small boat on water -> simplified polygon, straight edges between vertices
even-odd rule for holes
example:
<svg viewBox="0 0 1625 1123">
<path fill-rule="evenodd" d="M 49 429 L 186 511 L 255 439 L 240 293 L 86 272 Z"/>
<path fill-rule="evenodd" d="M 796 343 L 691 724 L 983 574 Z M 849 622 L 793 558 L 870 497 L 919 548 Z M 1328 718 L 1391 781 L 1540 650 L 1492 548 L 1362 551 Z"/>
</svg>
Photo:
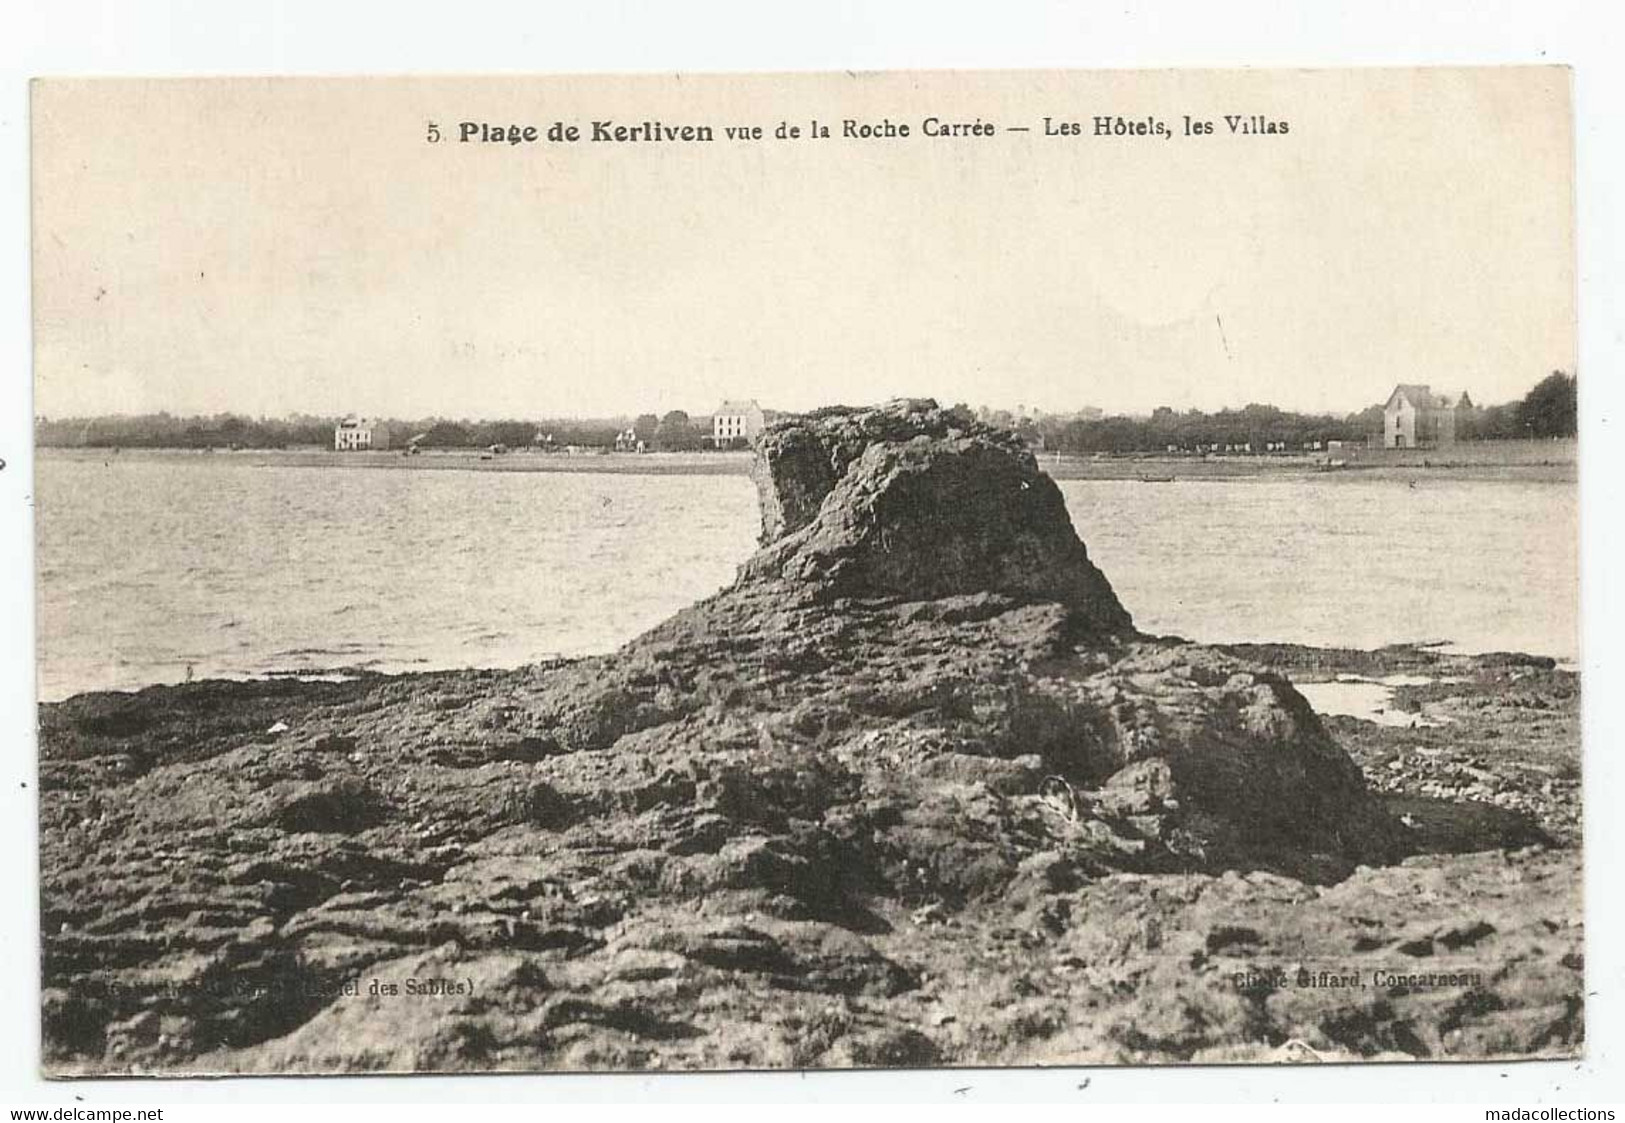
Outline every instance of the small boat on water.
<svg viewBox="0 0 1625 1123">
<path fill-rule="evenodd" d="M 1166 483 L 1175 482 L 1176 477 L 1171 475 L 1165 476 L 1154 476 L 1142 474 L 1138 477 L 1140 482 L 1145 483 Z"/>
</svg>

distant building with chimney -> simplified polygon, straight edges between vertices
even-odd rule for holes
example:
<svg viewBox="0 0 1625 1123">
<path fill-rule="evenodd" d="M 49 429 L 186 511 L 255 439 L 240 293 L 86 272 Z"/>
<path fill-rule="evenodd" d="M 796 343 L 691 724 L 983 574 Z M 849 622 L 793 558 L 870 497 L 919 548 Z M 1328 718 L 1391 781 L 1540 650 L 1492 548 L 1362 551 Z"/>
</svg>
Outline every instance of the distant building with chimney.
<svg viewBox="0 0 1625 1123">
<path fill-rule="evenodd" d="M 1457 398 L 1449 394 L 1435 394 L 1427 384 L 1398 384 L 1384 406 L 1383 448 L 1429 448 L 1453 445 L 1458 440 L 1458 434 L 1468 428 L 1466 420 L 1475 407 L 1465 392 Z"/>
<path fill-rule="evenodd" d="M 761 433 L 765 425 L 765 414 L 755 399 L 743 401 L 724 401 L 712 416 L 712 442 L 715 447 L 722 448 L 748 443 Z"/>
<path fill-rule="evenodd" d="M 388 428 L 379 421 L 351 416 L 339 422 L 334 431 L 334 451 L 376 450 L 389 448 L 390 437 Z"/>
</svg>

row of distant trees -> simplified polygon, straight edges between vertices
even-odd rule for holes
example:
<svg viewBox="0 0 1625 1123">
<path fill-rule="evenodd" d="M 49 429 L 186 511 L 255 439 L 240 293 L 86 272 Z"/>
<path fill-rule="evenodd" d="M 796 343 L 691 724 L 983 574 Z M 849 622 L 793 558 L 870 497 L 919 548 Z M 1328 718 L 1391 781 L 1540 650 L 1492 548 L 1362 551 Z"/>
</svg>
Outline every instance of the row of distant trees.
<svg viewBox="0 0 1625 1123">
<path fill-rule="evenodd" d="M 631 425 L 635 438 L 647 448 L 662 451 L 688 451 L 702 447 L 703 428 L 683 410 L 672 410 L 660 416 L 650 413 L 640 414 Z"/>
<path fill-rule="evenodd" d="M 1248 447 L 1259 451 L 1277 445 L 1293 451 L 1329 441 L 1363 442 L 1383 430 L 1383 404 L 1343 416 L 1297 413 L 1257 403 L 1211 413 L 1160 407 L 1147 416 L 1056 417 L 1022 418 L 994 415 L 993 421 L 1003 421 L 1049 448 L 1072 454 L 1160 452 L 1171 446 L 1187 450 L 1203 447 Z M 1577 382 L 1575 376 L 1557 370 L 1544 379 L 1519 401 L 1464 410 L 1458 414 L 1458 440 L 1489 440 L 1572 437 L 1577 433 Z"/>
<path fill-rule="evenodd" d="M 254 419 L 233 414 L 181 417 L 162 412 L 153 414 L 36 420 L 35 443 L 44 446 L 203 448 L 236 446 L 251 448 L 269 448 L 332 443 L 334 419 L 301 415 L 278 419 Z"/>
<path fill-rule="evenodd" d="M 1360 441 L 1382 429 L 1382 405 L 1341 417 L 1291 412 L 1267 405 L 1251 404 L 1212 413 L 1159 407 L 1149 416 L 1129 416 L 1016 418 L 994 415 L 1047 448 L 1075 454 L 1152 452 L 1177 447 L 1248 445 L 1256 451 L 1281 442 L 1288 450 L 1331 440 Z M 331 445 L 335 418 L 303 415 L 258 419 L 232 414 L 188 418 L 156 414 L 37 421 L 36 442 L 43 446 L 209 448 L 271 448 Z M 413 440 L 427 448 L 525 447 L 545 437 L 555 446 L 611 447 L 628 428 L 649 450 L 680 451 L 701 448 L 703 428 L 685 411 L 674 410 L 661 415 L 645 413 L 633 418 L 468 421 L 438 418 L 387 421 L 394 446 Z M 1577 432 L 1577 385 L 1575 376 L 1559 371 L 1544 379 L 1520 401 L 1472 409 L 1458 419 L 1458 438 L 1483 440 L 1571 437 Z"/>
<path fill-rule="evenodd" d="M 254 418 L 228 413 L 206 416 L 177 416 L 164 412 L 154 414 L 37 420 L 35 432 L 37 445 L 58 447 L 217 448 L 267 449 L 331 445 L 338 418 L 302 415 L 279 418 Z M 632 427 L 649 448 L 682 450 L 701 448 L 700 429 L 685 411 L 675 410 L 661 416 L 646 413 L 631 421 L 625 418 L 590 419 L 492 420 L 473 421 L 436 418 L 383 421 L 391 433 L 391 444 L 398 447 L 411 440 L 425 448 L 527 447 L 541 437 L 550 437 L 554 446 L 612 447 L 623 432 Z"/>
<path fill-rule="evenodd" d="M 1018 424 L 1018 431 L 1029 428 L 1043 438 L 1044 447 L 1074 454 L 1160 452 L 1171 446 L 1191 450 L 1202 447 L 1248 446 L 1259 451 L 1283 441 L 1287 448 L 1299 449 L 1312 442 L 1332 440 L 1363 441 L 1369 422 L 1362 413 L 1343 417 L 1295 413 L 1264 404 L 1250 404 L 1240 409 L 1227 409 L 1212 413 L 1196 410 L 1179 411 L 1159 406 L 1149 417 L 1115 416 L 1064 420 L 1047 418 Z M 1376 429 L 1381 429 L 1381 407 L 1376 408 Z"/>
<path fill-rule="evenodd" d="M 1555 371 L 1539 383 L 1521 401 L 1475 410 L 1469 420 L 1467 432 L 1457 434 L 1472 439 L 1560 438 L 1577 436 L 1578 423 L 1577 377 L 1561 371 Z"/>
<path fill-rule="evenodd" d="M 634 419 L 614 418 L 601 420 L 551 419 L 533 421 L 458 422 L 437 419 L 425 428 L 416 428 L 410 423 L 389 423 L 397 442 L 421 434 L 420 446 L 435 448 L 477 448 L 500 444 L 512 447 L 528 446 L 539 438 L 555 446 L 612 447 L 629 429 L 645 448 L 666 451 L 696 450 L 702 447 L 702 429 L 686 411 L 672 410 L 663 415 L 644 413 Z"/>
</svg>

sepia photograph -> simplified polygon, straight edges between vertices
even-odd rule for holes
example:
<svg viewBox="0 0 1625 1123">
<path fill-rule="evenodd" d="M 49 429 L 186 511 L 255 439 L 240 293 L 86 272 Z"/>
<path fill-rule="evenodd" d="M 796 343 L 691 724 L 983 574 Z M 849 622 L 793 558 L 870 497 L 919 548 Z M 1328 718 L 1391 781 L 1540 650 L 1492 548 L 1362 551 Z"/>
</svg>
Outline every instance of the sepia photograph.
<svg viewBox="0 0 1625 1123">
<path fill-rule="evenodd" d="M 1562 65 L 1343 69 L 866 71 L 505 77 L 45 78 L 31 85 L 34 546 L 38 723 L 40 1064 L 49 1077 L 1408 1063 L 1579 1059 L 1586 1051 L 1580 633 L 1579 391 L 1572 72 Z"/>
</svg>

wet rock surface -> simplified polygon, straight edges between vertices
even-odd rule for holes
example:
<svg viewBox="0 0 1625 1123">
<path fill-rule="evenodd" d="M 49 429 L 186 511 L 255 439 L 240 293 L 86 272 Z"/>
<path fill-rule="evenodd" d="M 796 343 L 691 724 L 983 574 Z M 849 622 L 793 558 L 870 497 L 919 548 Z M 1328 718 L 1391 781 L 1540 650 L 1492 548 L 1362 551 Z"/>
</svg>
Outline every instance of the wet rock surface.
<svg viewBox="0 0 1625 1123">
<path fill-rule="evenodd" d="M 1014 439 L 926 402 L 797 418 L 768 432 L 758 461 L 765 543 L 735 584 L 606 657 L 511 671 L 367 677 L 340 683 L 198 683 L 41 707 L 42 912 L 47 1066 L 68 1072 L 758 1067 L 1568 1054 L 1582 1038 L 1576 790 L 1554 785 L 1579 760 L 1573 675 L 1537 666 L 1509 692 L 1506 665 L 1458 662 L 1458 708 L 1528 696 L 1548 707 L 1423 731 L 1332 728 L 1315 715 L 1287 677 L 1327 671 L 1338 654 L 1282 648 L 1220 650 L 1140 635 L 1073 531 L 1058 493 Z M 1438 743 L 1493 778 L 1551 768 L 1543 801 L 1473 800 L 1471 791 L 1425 789 L 1402 762 Z M 1531 721 L 1571 722 L 1515 751 Z"/>
</svg>

